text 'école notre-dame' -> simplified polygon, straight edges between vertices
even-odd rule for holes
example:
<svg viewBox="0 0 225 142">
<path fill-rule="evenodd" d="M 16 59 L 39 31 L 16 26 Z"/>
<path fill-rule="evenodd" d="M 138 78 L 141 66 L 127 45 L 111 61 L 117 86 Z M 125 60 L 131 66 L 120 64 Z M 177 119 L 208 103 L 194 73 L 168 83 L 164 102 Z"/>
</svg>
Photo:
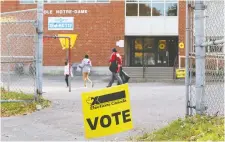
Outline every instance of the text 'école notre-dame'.
<svg viewBox="0 0 225 142">
<path fill-rule="evenodd" d="M 84 14 L 88 13 L 88 10 L 44 10 L 44 14 L 51 14 L 49 15 L 54 14 Z"/>
</svg>

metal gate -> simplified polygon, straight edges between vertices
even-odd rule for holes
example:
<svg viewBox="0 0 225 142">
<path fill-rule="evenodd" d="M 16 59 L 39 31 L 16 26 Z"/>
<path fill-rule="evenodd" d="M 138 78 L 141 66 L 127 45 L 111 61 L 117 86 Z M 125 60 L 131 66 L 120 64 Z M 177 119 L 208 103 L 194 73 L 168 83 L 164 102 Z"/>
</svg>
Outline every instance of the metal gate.
<svg viewBox="0 0 225 142">
<path fill-rule="evenodd" d="M 186 63 L 186 70 L 188 71 L 186 74 L 186 93 L 187 99 L 186 114 L 189 115 L 199 114 L 216 115 L 224 115 L 224 81 L 225 47 L 224 40 L 225 28 L 224 20 L 225 18 L 225 4 L 223 0 L 208 0 L 206 1 L 188 1 L 187 6 L 187 16 L 186 45 Z"/>
<path fill-rule="evenodd" d="M 31 94 L 35 94 L 35 49 L 37 40 L 36 33 L 36 29 L 37 9 L 28 9 L 30 10 L 17 11 L 11 12 L 1 13 L 1 67 L 1 87 L 8 91 L 18 92 L 22 92 Z"/>
</svg>

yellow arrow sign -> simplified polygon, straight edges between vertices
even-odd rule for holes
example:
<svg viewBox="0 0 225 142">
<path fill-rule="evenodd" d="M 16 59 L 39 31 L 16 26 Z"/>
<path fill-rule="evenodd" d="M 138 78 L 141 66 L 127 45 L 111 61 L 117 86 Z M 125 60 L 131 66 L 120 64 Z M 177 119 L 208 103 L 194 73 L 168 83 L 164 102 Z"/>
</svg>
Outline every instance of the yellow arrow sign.
<svg viewBox="0 0 225 142">
<path fill-rule="evenodd" d="M 69 47 L 69 39 L 70 41 L 70 48 L 72 48 L 74 47 L 76 40 L 78 35 L 76 34 L 58 34 L 59 39 L 63 50 L 66 49 L 68 49 Z M 59 38 L 61 37 L 71 37 L 69 38 Z"/>
</svg>

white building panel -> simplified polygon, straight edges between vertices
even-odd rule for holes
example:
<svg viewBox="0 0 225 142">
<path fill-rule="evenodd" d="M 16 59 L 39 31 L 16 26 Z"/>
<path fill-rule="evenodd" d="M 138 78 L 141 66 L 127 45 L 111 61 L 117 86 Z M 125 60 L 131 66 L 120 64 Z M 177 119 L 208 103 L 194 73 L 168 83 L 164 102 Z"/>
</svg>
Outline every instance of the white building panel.
<svg viewBox="0 0 225 142">
<path fill-rule="evenodd" d="M 178 16 L 168 16 L 150 17 L 133 17 L 127 16 L 125 19 L 125 35 L 128 36 L 178 36 Z"/>
</svg>

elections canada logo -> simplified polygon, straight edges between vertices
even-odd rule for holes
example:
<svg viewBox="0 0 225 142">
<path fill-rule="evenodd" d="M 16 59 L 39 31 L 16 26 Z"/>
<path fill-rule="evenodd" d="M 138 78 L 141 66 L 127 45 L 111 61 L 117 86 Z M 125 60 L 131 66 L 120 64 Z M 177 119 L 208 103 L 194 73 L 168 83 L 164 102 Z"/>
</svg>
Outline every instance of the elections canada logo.
<svg viewBox="0 0 225 142">
<path fill-rule="evenodd" d="M 121 92 L 117 92 L 113 93 L 100 96 L 92 97 L 87 98 L 86 102 L 90 105 L 90 110 L 99 109 L 99 108 L 108 107 L 112 105 L 114 105 L 126 102 L 126 98 L 125 91 L 119 91 Z"/>
</svg>

